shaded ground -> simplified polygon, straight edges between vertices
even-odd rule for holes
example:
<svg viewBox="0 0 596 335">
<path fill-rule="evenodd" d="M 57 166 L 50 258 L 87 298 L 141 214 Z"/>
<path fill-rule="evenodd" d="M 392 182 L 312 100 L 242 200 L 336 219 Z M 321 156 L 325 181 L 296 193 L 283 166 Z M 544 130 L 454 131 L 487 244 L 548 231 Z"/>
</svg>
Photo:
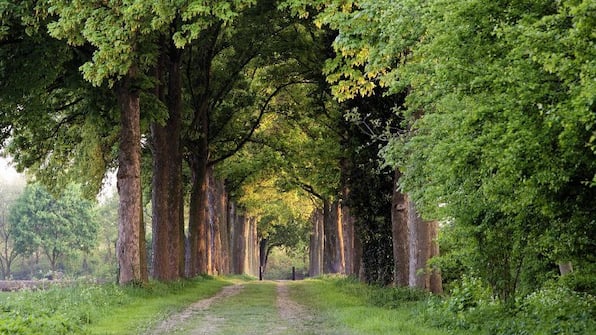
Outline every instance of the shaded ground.
<svg viewBox="0 0 596 335">
<path fill-rule="evenodd" d="M 215 334 L 267 334 L 271 335 L 300 334 L 304 335 L 315 334 L 345 334 L 329 325 L 325 324 L 325 320 L 319 316 L 315 316 L 307 307 L 299 304 L 291 299 L 288 282 L 257 282 L 230 286 L 225 288 L 219 293 L 211 298 L 198 301 L 183 311 L 170 317 L 153 330 L 150 334 L 188 334 L 192 335 Z"/>
</svg>

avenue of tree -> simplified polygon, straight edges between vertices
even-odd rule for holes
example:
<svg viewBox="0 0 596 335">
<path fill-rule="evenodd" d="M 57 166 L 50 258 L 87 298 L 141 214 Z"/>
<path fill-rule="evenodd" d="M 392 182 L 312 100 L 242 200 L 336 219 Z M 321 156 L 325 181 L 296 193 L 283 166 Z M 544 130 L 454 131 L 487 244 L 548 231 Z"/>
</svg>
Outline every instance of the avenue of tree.
<svg viewBox="0 0 596 335">
<path fill-rule="evenodd" d="M 117 257 L 119 283 L 144 282 L 151 278 L 166 281 L 203 274 L 256 273 L 265 268 L 273 247 L 309 251 L 309 274 L 338 273 L 353 275 L 372 283 L 417 287 L 440 294 L 445 283 L 467 274 L 483 279 L 503 301 L 536 289 L 546 280 L 574 271 L 592 276 L 594 271 L 596 209 L 596 5 L 590 0 L 455 1 L 223 0 L 127 1 L 0 0 L 0 144 L 18 166 L 57 196 L 76 180 L 87 199 L 96 195 L 108 170 L 116 169 L 119 196 Z M 151 247 L 147 246 L 143 207 L 151 203 Z M 24 229 L 19 212 L 15 210 L 12 225 Z M 69 229 L 56 220 L 48 223 Z M 57 246 L 47 254 L 62 252 Z"/>
</svg>

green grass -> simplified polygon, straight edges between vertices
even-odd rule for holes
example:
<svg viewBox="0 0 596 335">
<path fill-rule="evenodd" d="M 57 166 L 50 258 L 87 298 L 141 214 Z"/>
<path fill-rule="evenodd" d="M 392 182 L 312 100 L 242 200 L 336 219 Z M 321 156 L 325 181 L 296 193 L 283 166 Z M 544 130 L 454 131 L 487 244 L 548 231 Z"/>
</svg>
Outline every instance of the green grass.
<svg viewBox="0 0 596 335">
<path fill-rule="evenodd" d="M 348 279 L 332 278 L 325 279 L 314 279 L 291 283 L 291 291 L 292 298 L 304 305 L 311 306 L 319 313 L 336 325 L 343 325 L 347 334 L 357 334 L 378 335 L 385 334 L 400 335 L 441 335 L 449 333 L 426 325 L 422 318 L 418 317 L 418 313 L 424 306 L 424 301 L 407 301 L 393 308 L 379 307 L 371 298 L 371 291 L 376 289 Z"/>
<path fill-rule="evenodd" d="M 167 316 L 183 308 L 192 302 L 213 295 L 225 285 L 229 285 L 231 281 L 224 278 L 199 277 L 195 279 L 165 284 L 152 282 L 144 287 L 123 287 L 111 284 L 99 285 L 83 283 L 68 288 L 53 288 L 43 291 L 26 291 L 0 294 L 0 334 L 23 335 L 42 334 L 46 335 L 77 334 L 139 334 Z"/>
<path fill-rule="evenodd" d="M 95 335 L 108 335 L 141 334 L 171 314 L 179 311 L 193 302 L 212 296 L 218 292 L 223 287 L 231 283 L 223 278 L 198 279 L 169 284 L 153 283 L 146 288 L 127 289 L 127 295 L 130 299 L 126 304 L 112 308 L 109 313 L 97 321 L 86 326 L 85 333 Z"/>
</svg>

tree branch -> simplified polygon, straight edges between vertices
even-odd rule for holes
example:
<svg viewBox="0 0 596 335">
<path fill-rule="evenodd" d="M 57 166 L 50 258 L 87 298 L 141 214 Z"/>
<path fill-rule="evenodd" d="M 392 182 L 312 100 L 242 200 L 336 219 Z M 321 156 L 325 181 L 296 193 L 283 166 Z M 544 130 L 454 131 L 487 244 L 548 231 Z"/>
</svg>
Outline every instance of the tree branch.
<svg viewBox="0 0 596 335">
<path fill-rule="evenodd" d="M 254 133 L 260 124 L 261 120 L 265 113 L 267 108 L 272 100 L 280 91 L 289 86 L 296 84 L 305 83 L 302 81 L 291 81 L 280 86 L 276 88 L 274 92 L 269 95 L 261 107 L 259 114 L 248 133 L 244 137 L 244 138 L 237 143 L 236 148 L 231 150 L 214 160 L 208 162 L 208 166 L 213 166 L 219 163 L 232 156 L 244 147 L 244 146 L 252 137 Z"/>
</svg>

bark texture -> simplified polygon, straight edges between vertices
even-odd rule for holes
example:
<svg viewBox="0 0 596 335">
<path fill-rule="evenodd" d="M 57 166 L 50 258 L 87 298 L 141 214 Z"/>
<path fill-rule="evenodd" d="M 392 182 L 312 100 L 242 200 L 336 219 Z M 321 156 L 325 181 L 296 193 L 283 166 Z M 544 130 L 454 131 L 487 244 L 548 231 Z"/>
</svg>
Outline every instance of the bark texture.
<svg viewBox="0 0 596 335">
<path fill-rule="evenodd" d="M 309 275 L 312 277 L 320 275 L 323 273 L 323 255 L 324 245 L 323 212 L 320 208 L 312 214 L 311 219 L 312 224 L 313 228 L 310 238 L 309 255 Z"/>
<path fill-rule="evenodd" d="M 408 199 L 408 228 L 409 262 L 409 287 L 417 287 L 435 293 L 442 293 L 441 277 L 439 272 L 430 268 L 427 264 L 432 257 L 439 255 L 438 245 L 436 240 L 438 232 L 438 223 L 435 221 L 424 221 L 417 212 L 415 205 L 412 201 Z"/>
<path fill-rule="evenodd" d="M 257 230 L 257 223 L 254 219 L 244 216 L 234 203 L 230 201 L 223 182 L 216 179 L 211 168 L 207 168 L 201 188 L 195 193 L 196 197 L 191 196 L 190 215 L 189 227 L 194 226 L 189 232 L 189 254 L 187 260 L 189 261 L 187 275 L 192 276 L 199 274 L 221 275 L 230 274 L 241 274 L 258 275 L 259 257 Z M 191 269 L 196 272 L 191 274 Z"/>
<path fill-rule="evenodd" d="M 332 203 L 324 202 L 323 208 L 318 209 L 311 215 L 311 221 L 313 226 L 310 238 L 309 253 L 309 276 L 316 276 L 325 273 L 336 273 L 352 275 L 359 275 L 361 268 L 361 257 L 362 253 L 360 244 L 355 233 L 354 225 L 355 221 L 348 208 L 340 201 L 336 201 Z"/>
<path fill-rule="evenodd" d="M 189 208 L 189 219 L 188 240 L 189 250 L 187 269 L 187 276 L 192 277 L 202 273 L 207 273 L 207 243 L 206 218 L 207 198 L 206 161 L 199 155 L 191 154 L 188 160 L 191 172 L 191 188 Z"/>
<path fill-rule="evenodd" d="M 344 237 L 339 234 L 338 227 L 338 216 L 337 203 L 330 203 L 325 200 L 323 212 L 324 242 L 323 252 L 324 266 L 323 273 L 340 273 L 341 267 L 341 260 L 338 256 L 339 252 L 339 241 Z"/>
<path fill-rule="evenodd" d="M 158 280 L 167 281 L 176 280 L 184 274 L 184 262 L 182 261 L 184 253 L 184 231 L 182 195 L 182 159 L 180 143 L 182 99 L 181 93 L 182 87 L 180 68 L 180 52 L 172 46 L 167 58 L 162 55 L 156 78 L 160 78 L 162 83 L 167 82 L 167 91 L 163 85 L 158 85 L 157 95 L 167 105 L 169 114 L 165 124 L 155 123 L 151 124 L 153 161 L 152 198 L 152 225 L 153 233 L 152 248 L 153 252 L 152 267 L 153 277 Z"/>
<path fill-rule="evenodd" d="M 397 286 L 404 287 L 409 286 L 409 255 L 408 232 L 408 205 L 406 195 L 398 189 L 397 181 L 399 180 L 400 174 L 396 168 L 394 183 L 394 187 L 392 199 L 392 209 L 391 213 L 392 221 L 393 252 L 394 256 L 395 279 L 395 283 Z"/>
<path fill-rule="evenodd" d="M 118 225 L 117 258 L 119 267 L 118 282 L 122 284 L 133 282 L 143 282 L 147 281 L 144 227 L 142 216 L 141 173 L 140 160 L 140 145 L 141 141 L 140 126 L 140 107 L 139 92 L 131 87 L 132 82 L 137 78 L 134 67 L 127 77 L 120 84 L 117 91 L 121 114 L 120 146 L 118 159 L 119 167 L 117 174 L 117 183 L 119 196 Z"/>
</svg>

